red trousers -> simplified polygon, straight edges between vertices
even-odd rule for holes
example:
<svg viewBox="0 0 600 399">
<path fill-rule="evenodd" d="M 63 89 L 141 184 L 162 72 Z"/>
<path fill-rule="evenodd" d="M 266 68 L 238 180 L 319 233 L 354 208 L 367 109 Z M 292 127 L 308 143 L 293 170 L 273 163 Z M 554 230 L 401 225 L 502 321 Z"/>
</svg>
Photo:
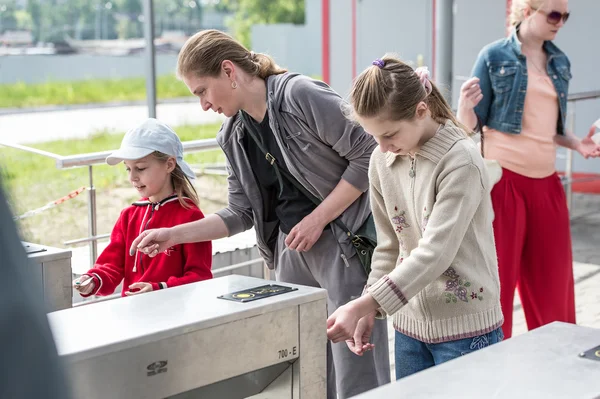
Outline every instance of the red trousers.
<svg viewBox="0 0 600 399">
<path fill-rule="evenodd" d="M 491 194 L 495 214 L 494 231 L 499 267 L 501 295 L 501 304 L 505 321 L 502 328 L 506 338 L 512 335 L 514 288 L 518 287 L 527 324 L 529 330 L 533 329 L 554 321 L 575 323 L 575 312 L 573 266 L 569 217 L 564 190 L 559 178 L 556 174 L 540 179 L 531 178 L 503 169 L 503 177 L 494 187 Z"/>
</svg>

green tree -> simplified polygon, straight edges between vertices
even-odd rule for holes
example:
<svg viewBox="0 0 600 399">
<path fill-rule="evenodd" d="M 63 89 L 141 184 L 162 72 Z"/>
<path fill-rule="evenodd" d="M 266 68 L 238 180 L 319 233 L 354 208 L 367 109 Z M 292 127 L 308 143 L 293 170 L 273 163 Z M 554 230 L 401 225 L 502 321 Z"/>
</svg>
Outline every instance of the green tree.
<svg viewBox="0 0 600 399">
<path fill-rule="evenodd" d="M 305 20 L 305 0 L 222 0 L 218 8 L 225 11 L 227 10 L 235 13 L 233 18 L 229 22 L 229 26 L 231 27 L 236 38 L 242 42 L 247 47 L 251 48 L 251 26 L 257 24 L 267 24 L 284 23 L 303 24 Z"/>
<path fill-rule="evenodd" d="M 138 17 L 143 14 L 142 4 L 141 0 L 118 0 L 117 3 L 118 9 L 122 16 L 118 23 L 118 37 L 121 39 L 137 38 L 142 37 L 142 25 Z"/>
<path fill-rule="evenodd" d="M 40 37 L 42 14 L 41 6 L 39 0 L 28 0 L 26 9 L 30 16 L 32 21 L 33 27 L 32 33 L 35 41 L 39 41 Z"/>
<path fill-rule="evenodd" d="M 17 19 L 15 14 L 17 10 L 16 9 L 16 5 L 14 0 L 7 1 L 2 1 L 0 4 L 0 33 L 7 30 L 15 30 L 18 28 L 17 23 Z"/>
<path fill-rule="evenodd" d="M 17 24 L 17 29 L 22 30 L 33 30 L 33 23 L 32 19 L 30 15 L 27 11 L 23 10 L 17 10 L 15 13 L 15 17 Z"/>
</svg>

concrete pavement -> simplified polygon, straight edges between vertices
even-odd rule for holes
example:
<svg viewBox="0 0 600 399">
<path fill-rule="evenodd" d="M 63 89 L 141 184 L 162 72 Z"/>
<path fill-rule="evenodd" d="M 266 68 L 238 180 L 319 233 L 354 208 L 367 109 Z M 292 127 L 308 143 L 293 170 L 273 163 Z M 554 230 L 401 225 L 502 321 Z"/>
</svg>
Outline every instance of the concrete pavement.
<svg viewBox="0 0 600 399">
<path fill-rule="evenodd" d="M 117 132 L 125 132 L 148 117 L 148 108 L 144 105 L 129 105 L 125 106 L 96 108 L 83 108 L 45 112 L 20 113 L 0 115 L 0 141 L 6 141 L 21 144 L 41 142 L 62 139 L 85 138 L 100 131 L 107 130 Z M 210 111 L 204 112 L 201 108 L 198 101 L 192 102 L 159 104 L 156 111 L 157 117 L 167 124 L 173 126 L 177 126 L 189 124 L 196 125 L 214 123 L 218 123 L 224 120 L 224 116 Z"/>
</svg>

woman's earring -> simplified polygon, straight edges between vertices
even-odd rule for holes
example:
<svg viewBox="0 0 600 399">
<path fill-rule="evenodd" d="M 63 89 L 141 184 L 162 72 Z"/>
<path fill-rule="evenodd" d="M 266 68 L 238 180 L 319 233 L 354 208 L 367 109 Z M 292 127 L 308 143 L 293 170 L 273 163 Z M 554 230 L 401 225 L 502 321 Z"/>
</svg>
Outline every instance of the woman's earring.
<svg viewBox="0 0 600 399">
<path fill-rule="evenodd" d="M 231 82 L 231 86 L 234 90 L 235 89 L 238 87 L 237 82 L 233 81 Z"/>
</svg>

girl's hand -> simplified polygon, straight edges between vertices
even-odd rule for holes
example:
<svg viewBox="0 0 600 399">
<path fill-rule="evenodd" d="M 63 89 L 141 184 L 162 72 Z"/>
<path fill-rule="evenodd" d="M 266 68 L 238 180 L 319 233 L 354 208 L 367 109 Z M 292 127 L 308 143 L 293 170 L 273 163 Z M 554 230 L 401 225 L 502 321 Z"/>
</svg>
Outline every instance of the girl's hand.
<svg viewBox="0 0 600 399">
<path fill-rule="evenodd" d="M 92 293 L 95 288 L 95 284 L 93 280 L 92 276 L 85 274 L 72 281 L 73 287 L 80 293 L 84 295 L 88 295 Z"/>
<path fill-rule="evenodd" d="M 372 324 L 369 325 L 369 319 L 365 320 L 357 331 L 357 327 L 361 318 L 372 314 L 373 320 L 376 311 L 380 306 L 370 294 L 366 294 L 361 297 L 352 301 L 338 308 L 327 320 L 327 335 L 330 340 L 335 343 L 343 341 L 354 341 L 355 347 L 358 340 L 361 344 L 361 347 L 366 344 L 365 337 L 370 338 L 372 328 Z"/>
<path fill-rule="evenodd" d="M 322 220 L 318 220 L 310 214 L 304 218 L 295 226 L 291 230 L 286 238 L 285 243 L 289 249 L 295 250 L 301 252 L 305 252 L 310 250 L 314 244 L 320 237 L 325 227 Z"/>
<path fill-rule="evenodd" d="M 461 108 L 465 110 L 471 110 L 475 108 L 483 98 L 483 94 L 479 85 L 479 81 L 480 81 L 478 77 L 473 77 L 468 80 L 462 84 L 460 91 L 460 98 L 459 103 Z"/>
<path fill-rule="evenodd" d="M 337 343 L 343 341 L 353 340 L 354 335 L 359 321 L 361 317 L 358 313 L 358 309 L 353 306 L 354 301 L 352 301 L 347 304 L 340 307 L 327 319 L 327 336 L 332 342 Z"/>
<path fill-rule="evenodd" d="M 375 312 L 373 312 L 361 318 L 358 323 L 356 329 L 354 333 L 354 338 L 346 341 L 348 348 L 354 353 L 359 356 L 361 356 L 367 351 L 372 350 L 376 345 L 369 343 L 371 335 L 375 320 Z"/>
<path fill-rule="evenodd" d="M 153 291 L 152 286 L 150 283 L 141 282 L 137 282 L 132 284 L 129 286 L 129 291 L 126 291 L 125 294 L 126 296 L 130 296 Z"/>
</svg>

